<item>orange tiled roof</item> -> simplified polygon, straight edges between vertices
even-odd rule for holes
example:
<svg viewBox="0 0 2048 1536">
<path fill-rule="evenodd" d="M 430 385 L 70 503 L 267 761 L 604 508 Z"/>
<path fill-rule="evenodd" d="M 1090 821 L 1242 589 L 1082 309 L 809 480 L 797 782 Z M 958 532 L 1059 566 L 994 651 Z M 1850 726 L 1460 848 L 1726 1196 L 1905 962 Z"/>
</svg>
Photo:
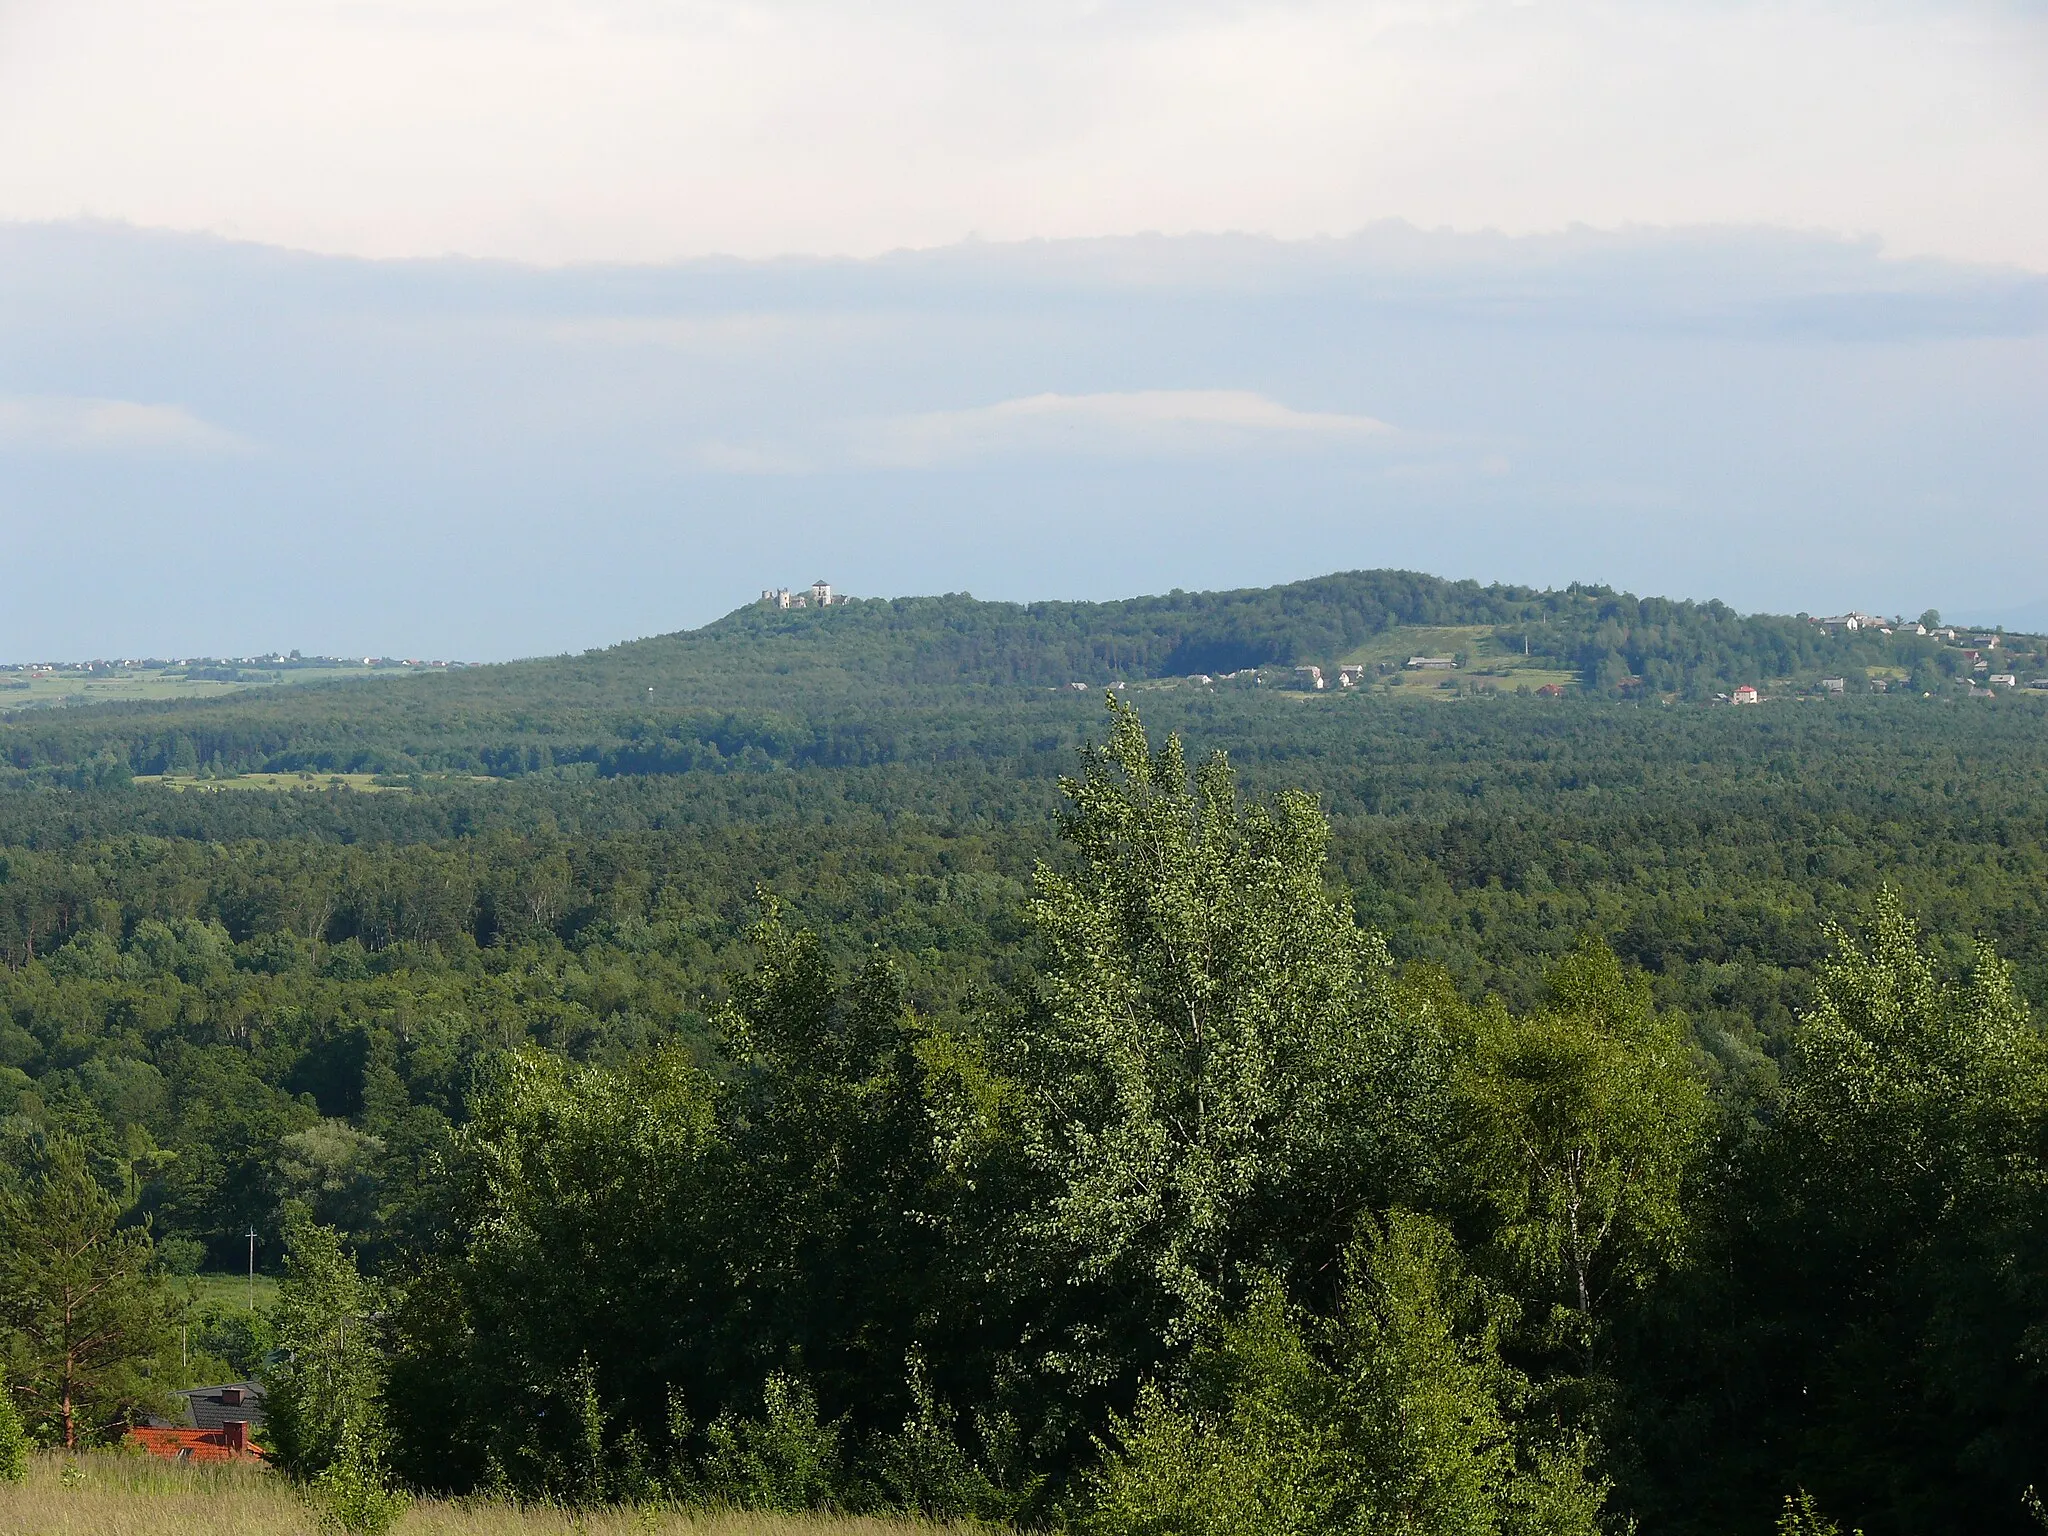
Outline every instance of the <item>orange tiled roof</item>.
<svg viewBox="0 0 2048 1536">
<path fill-rule="evenodd" d="M 260 1459 L 262 1452 L 251 1442 L 244 1451 L 231 1447 L 225 1431 L 184 1428 L 137 1427 L 129 1432 L 129 1438 L 153 1454 L 166 1459 L 206 1462 L 223 1462 Z"/>
</svg>

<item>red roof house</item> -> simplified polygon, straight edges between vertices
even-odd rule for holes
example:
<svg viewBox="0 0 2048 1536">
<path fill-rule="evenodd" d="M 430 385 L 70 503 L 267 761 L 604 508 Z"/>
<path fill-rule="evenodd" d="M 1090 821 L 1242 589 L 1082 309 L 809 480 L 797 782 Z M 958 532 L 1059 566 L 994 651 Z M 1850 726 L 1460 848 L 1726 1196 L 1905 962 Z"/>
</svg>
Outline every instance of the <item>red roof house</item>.
<svg viewBox="0 0 2048 1536">
<path fill-rule="evenodd" d="M 251 1438 L 251 1429 L 260 1430 L 264 1421 L 262 1386 L 253 1381 L 190 1389 L 174 1394 L 183 1402 L 183 1424 L 160 1421 L 130 1430 L 129 1439 L 145 1450 L 166 1459 L 201 1462 L 260 1460 L 263 1453 Z"/>
<path fill-rule="evenodd" d="M 129 1439 L 156 1456 L 171 1460 L 210 1463 L 261 1460 L 263 1452 L 249 1439 L 246 1421 L 227 1421 L 218 1429 L 139 1427 L 129 1431 Z"/>
</svg>

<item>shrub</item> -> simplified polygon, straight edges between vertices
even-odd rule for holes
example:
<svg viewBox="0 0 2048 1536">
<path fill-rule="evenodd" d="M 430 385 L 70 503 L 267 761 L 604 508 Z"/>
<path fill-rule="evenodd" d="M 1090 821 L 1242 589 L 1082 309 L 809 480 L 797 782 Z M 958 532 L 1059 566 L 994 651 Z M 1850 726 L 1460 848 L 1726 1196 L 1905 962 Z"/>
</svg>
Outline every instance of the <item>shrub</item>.
<svg viewBox="0 0 2048 1536">
<path fill-rule="evenodd" d="M 27 1478 L 29 1460 L 29 1442 L 23 1422 L 14 1403 L 12 1393 L 0 1383 L 0 1483 L 21 1483 Z"/>
<path fill-rule="evenodd" d="M 345 1427 L 332 1459 L 309 1486 L 309 1497 L 323 1529 L 351 1536 L 383 1536 L 405 1512 L 410 1499 L 389 1486 L 388 1475 L 374 1448 L 351 1427 Z"/>
<path fill-rule="evenodd" d="M 764 1413 L 760 1419 L 741 1419 L 727 1411 L 706 1430 L 710 1446 L 705 1465 L 706 1491 L 714 1498 L 749 1508 L 791 1512 L 829 1507 L 834 1499 L 841 1461 L 839 1422 L 820 1423 L 815 1393 L 799 1379 L 777 1371 L 768 1377 L 764 1387 Z"/>
</svg>

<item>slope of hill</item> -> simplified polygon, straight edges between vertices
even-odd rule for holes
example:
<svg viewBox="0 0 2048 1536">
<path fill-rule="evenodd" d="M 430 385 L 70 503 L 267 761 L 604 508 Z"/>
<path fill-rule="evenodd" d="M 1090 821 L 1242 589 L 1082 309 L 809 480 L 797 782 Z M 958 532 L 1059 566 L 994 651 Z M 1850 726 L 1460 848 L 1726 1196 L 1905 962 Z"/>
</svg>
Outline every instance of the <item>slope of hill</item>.
<svg viewBox="0 0 2048 1536">
<path fill-rule="evenodd" d="M 1908 679 L 1922 692 L 1969 665 L 1961 651 L 1906 632 L 1830 631 L 1801 618 L 1739 615 L 1722 604 L 1646 599 L 1578 584 L 1558 591 L 1451 581 L 1408 572 L 1367 570 L 1270 588 L 1146 597 L 1106 603 L 993 604 L 962 595 L 863 600 L 793 611 L 752 604 L 700 629 L 616 645 L 606 649 L 374 684 L 318 684 L 207 701 L 112 706 L 13 718 L 0 725 L 0 761 L 17 773 L 77 784 L 205 769 L 272 773 L 449 772 L 509 777 L 570 767 L 607 776 L 729 768 L 737 762 L 844 766 L 1020 750 L 1023 742 L 1068 740 L 1079 716 L 1066 688 L 1375 657 L 1379 668 L 1396 665 L 1405 636 L 1467 635 L 1477 674 L 1570 682 L 1584 695 L 1698 701 L 1762 679 L 1809 684 L 1827 670 L 1863 691 L 1872 676 Z"/>
</svg>

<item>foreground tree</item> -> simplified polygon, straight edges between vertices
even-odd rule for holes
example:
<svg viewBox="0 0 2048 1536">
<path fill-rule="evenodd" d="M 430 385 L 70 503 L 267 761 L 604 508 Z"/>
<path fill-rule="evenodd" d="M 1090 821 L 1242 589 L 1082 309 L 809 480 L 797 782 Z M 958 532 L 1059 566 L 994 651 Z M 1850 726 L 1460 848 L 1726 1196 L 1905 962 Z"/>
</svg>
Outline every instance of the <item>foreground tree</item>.
<svg viewBox="0 0 2048 1536">
<path fill-rule="evenodd" d="M 140 1228 L 117 1228 L 119 1204 L 89 1176 L 82 1147 L 66 1138 L 45 1146 L 22 1186 L 0 1195 L 0 1328 L 5 1328 L 6 1376 L 33 1421 L 68 1449 L 107 1436 L 166 1404 L 164 1389 L 150 1379 L 149 1368 L 169 1343 L 173 1302 L 155 1265 L 148 1233 Z"/>
<path fill-rule="evenodd" d="M 1760 1528 L 1788 1489 L 1802 1488 L 1873 1536 L 1953 1536 L 2034 1529 L 2021 1501 L 2030 1487 L 2048 1484 L 2048 1393 L 2042 1389 L 2043 1318 L 2048 1318 L 2048 1049 L 2013 991 L 2006 967 L 1986 948 L 1960 979 L 1944 980 L 1895 892 L 1881 893 L 1864 936 L 1840 932 L 1798 1031 L 1786 1077 L 1759 1127 L 1727 1151 L 1696 1270 L 1647 1321 L 1632 1368 L 1653 1481 L 1666 1492 L 1647 1512 L 1683 1530 Z M 1725 1447 L 1710 1464 L 1696 1454 L 1702 1442 Z"/>
<path fill-rule="evenodd" d="M 1223 1328 L 1220 1343 L 1197 1353 L 1192 1386 L 1176 1400 L 1148 1388 L 1134 1417 L 1120 1422 L 1097 1484 L 1091 1528 L 1101 1536 L 1549 1536 L 1594 1536 L 1605 1489 L 1583 1472 L 1583 1448 L 1574 1442 L 1546 1446 L 1521 1439 L 1512 1418 L 1526 1385 L 1498 1356 L 1499 1310 L 1465 1271 L 1448 1228 L 1430 1218 L 1398 1211 L 1370 1229 L 1349 1255 L 1347 1287 L 1337 1316 L 1326 1322 L 1298 1318 L 1274 1285 L 1259 1290 L 1244 1318 Z"/>
<path fill-rule="evenodd" d="M 1011 1067 L 1026 1087 L 1025 1145 L 1053 1192 L 1039 1231 L 1063 1269 L 1095 1288 L 1058 1364 L 1094 1385 L 1149 1369 L 1186 1347 L 1242 1300 L 1253 1274 L 1267 1271 L 1300 1288 L 1327 1274 L 1362 1213 L 1421 1180 L 1423 1128 L 1440 1096 L 1444 1056 L 1435 1032 L 1396 1017 L 1385 948 L 1324 885 L 1328 825 L 1309 796 L 1285 794 L 1272 806 L 1239 807 L 1232 770 L 1219 755 L 1190 774 L 1177 737 L 1153 752 L 1135 712 L 1113 700 L 1110 737 L 1063 786 L 1071 801 L 1061 832 L 1080 859 L 1070 874 L 1041 866 L 1031 910 L 1046 958 L 1036 997 L 1011 1028 Z"/>
<path fill-rule="evenodd" d="M 1491 1216 L 1491 1242 L 1516 1290 L 1540 1311 L 1535 1321 L 1554 1344 L 1567 1346 L 1584 1367 L 1615 1293 L 1637 1292 L 1683 1256 L 1685 1234 L 1684 1181 L 1702 1153 L 1710 1119 L 1707 1089 L 1682 1023 L 1655 1014 L 1646 977 L 1627 974 L 1606 946 L 1590 940 L 1552 967 L 1543 1006 L 1519 1019 L 1495 1003 L 1472 1016 L 1469 1050 L 1457 1071 L 1463 1174 Z"/>
<path fill-rule="evenodd" d="M 615 1471 L 606 1457 L 632 1447 L 668 1454 L 667 1425 L 715 1410 L 722 1318 L 745 1322 L 727 1275 L 724 1233 L 740 1214 L 721 1196 L 723 1152 L 712 1082 L 682 1051 L 667 1051 L 620 1071 L 578 1067 L 536 1051 L 507 1057 L 477 1095 L 450 1167 L 452 1223 L 448 1244 L 405 1289 L 390 1396 L 398 1430 L 397 1469 L 417 1486 L 466 1488 L 495 1484 L 524 1493 L 601 1499 Z M 683 1415 L 671 1415 L 672 1393 L 689 1405 Z"/>
<path fill-rule="evenodd" d="M 362 1277 L 333 1229 L 316 1224 L 303 1209 L 294 1209 L 287 1218 L 285 1270 L 272 1316 L 276 1349 L 263 1369 L 269 1458 L 291 1477 L 305 1482 L 322 1475 L 346 1448 L 359 1457 L 378 1457 L 385 1434 L 381 1400 L 385 1365 L 379 1337 L 380 1289 Z"/>
</svg>

